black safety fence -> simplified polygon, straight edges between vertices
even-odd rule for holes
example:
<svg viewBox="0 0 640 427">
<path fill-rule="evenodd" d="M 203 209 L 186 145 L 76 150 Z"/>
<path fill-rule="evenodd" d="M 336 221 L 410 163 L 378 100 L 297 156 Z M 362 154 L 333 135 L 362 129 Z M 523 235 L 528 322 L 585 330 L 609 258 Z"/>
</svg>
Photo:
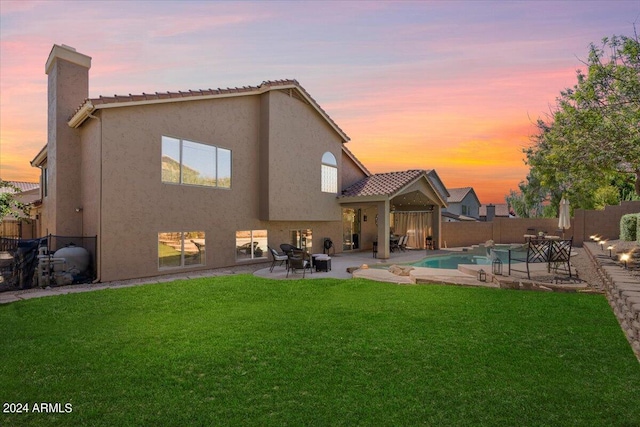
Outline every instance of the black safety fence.
<svg viewBox="0 0 640 427">
<path fill-rule="evenodd" d="M 95 263 L 97 247 L 97 237 L 47 235 L 49 236 L 33 239 L 20 239 L 0 238 L 0 291 L 27 289 L 35 287 L 51 287 L 92 282 L 96 277 L 96 270 Z"/>
</svg>

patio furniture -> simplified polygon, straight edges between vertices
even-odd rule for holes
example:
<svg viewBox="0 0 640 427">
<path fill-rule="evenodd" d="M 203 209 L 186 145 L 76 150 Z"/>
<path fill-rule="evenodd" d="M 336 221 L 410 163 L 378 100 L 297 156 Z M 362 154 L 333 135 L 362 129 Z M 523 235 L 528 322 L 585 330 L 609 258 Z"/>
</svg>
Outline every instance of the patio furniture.
<svg viewBox="0 0 640 427">
<path fill-rule="evenodd" d="M 560 269 L 566 273 L 568 272 L 570 279 L 572 276 L 570 261 L 572 246 L 572 238 L 568 240 L 552 240 L 549 263 L 553 265 L 554 272 L 556 272 Z"/>
<path fill-rule="evenodd" d="M 561 265 L 571 278 L 572 276 L 570 262 L 572 239 L 567 240 L 549 239 L 529 239 L 527 243 L 521 248 L 508 250 L 508 261 L 509 265 L 508 270 L 510 276 L 512 271 L 526 271 L 528 279 L 531 279 L 529 264 L 540 263 L 547 263 L 547 272 L 550 272 L 553 264 L 554 271 L 557 272 Z M 512 267 L 512 261 L 521 262 L 525 262 L 526 270 L 517 270 Z"/>
<path fill-rule="evenodd" d="M 427 250 L 435 250 L 433 238 L 431 236 L 427 236 L 429 237 L 426 237 L 425 244 Z"/>
<path fill-rule="evenodd" d="M 377 258 L 378 246 L 378 242 L 374 240 L 372 248 L 373 258 Z"/>
<path fill-rule="evenodd" d="M 268 250 L 272 253 L 273 261 L 270 267 L 270 272 L 272 272 L 277 262 L 280 261 L 280 266 L 284 263 L 288 261 L 288 256 L 284 253 L 279 253 L 275 250 L 272 248 L 268 246 Z"/>
<path fill-rule="evenodd" d="M 403 235 L 405 236 L 401 236 L 398 242 L 398 248 L 402 251 L 406 251 L 407 247 L 406 247 L 408 239 L 408 235 Z"/>
<path fill-rule="evenodd" d="M 313 265 L 315 268 L 316 272 L 322 271 L 327 272 L 331 270 L 331 259 L 328 255 L 322 254 L 312 254 Z"/>
<path fill-rule="evenodd" d="M 390 239 L 390 251 L 393 252 L 397 249 L 398 250 L 400 249 L 399 244 L 399 242 L 400 238 L 396 236 L 391 236 Z"/>
<path fill-rule="evenodd" d="M 288 260 L 287 279 L 291 269 L 295 273 L 299 269 L 303 269 L 303 278 L 305 277 L 305 273 L 307 268 L 312 273 L 311 259 L 308 253 L 304 251 L 293 249 L 288 254 Z"/>
<path fill-rule="evenodd" d="M 301 249 L 294 246 L 290 244 L 281 244 L 280 247 L 283 253 L 287 255 L 289 255 L 292 250 L 302 251 L 301 250 Z"/>
</svg>

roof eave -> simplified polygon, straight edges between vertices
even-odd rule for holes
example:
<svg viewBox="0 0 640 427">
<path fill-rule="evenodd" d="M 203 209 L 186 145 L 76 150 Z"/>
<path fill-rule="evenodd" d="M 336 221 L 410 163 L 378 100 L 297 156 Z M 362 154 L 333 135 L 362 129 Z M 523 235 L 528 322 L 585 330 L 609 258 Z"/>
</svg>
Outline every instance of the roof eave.
<svg viewBox="0 0 640 427">
<path fill-rule="evenodd" d="M 48 145 L 46 143 L 45 145 L 38 153 L 30 163 L 32 167 L 40 167 L 44 163 L 47 158 L 47 149 Z"/>
<path fill-rule="evenodd" d="M 376 195 L 356 196 L 338 196 L 339 203 L 344 203 L 365 202 L 382 202 L 389 199 L 389 195 L 385 194 L 380 194 Z"/>
<path fill-rule="evenodd" d="M 424 178 L 435 194 L 441 203 L 441 207 L 448 208 L 448 203 L 442 198 L 440 193 L 434 185 L 430 180 L 426 171 L 424 171 L 414 179 L 404 185 L 399 189 L 389 196 L 391 198 L 395 197 L 399 195 L 408 187 L 413 184 L 417 182 L 422 178 Z"/>
<path fill-rule="evenodd" d="M 77 112 L 71 118 L 68 122 L 68 126 L 75 129 L 81 126 L 87 118 L 89 118 L 96 108 L 89 99 L 87 100 Z"/>
<path fill-rule="evenodd" d="M 68 125 L 73 128 L 78 128 L 95 110 L 122 107 L 157 104 L 175 102 L 184 102 L 188 101 L 227 98 L 251 95 L 259 95 L 274 90 L 295 89 L 306 102 L 314 108 L 329 125 L 340 137 L 344 143 L 351 140 L 337 125 L 309 94 L 299 84 L 293 83 L 288 84 L 274 85 L 264 84 L 253 90 L 237 92 L 219 93 L 194 97 L 190 96 L 182 97 L 159 99 L 148 99 L 136 101 L 101 103 L 93 105 L 90 99 L 86 100 L 82 106 L 69 121 Z"/>
</svg>

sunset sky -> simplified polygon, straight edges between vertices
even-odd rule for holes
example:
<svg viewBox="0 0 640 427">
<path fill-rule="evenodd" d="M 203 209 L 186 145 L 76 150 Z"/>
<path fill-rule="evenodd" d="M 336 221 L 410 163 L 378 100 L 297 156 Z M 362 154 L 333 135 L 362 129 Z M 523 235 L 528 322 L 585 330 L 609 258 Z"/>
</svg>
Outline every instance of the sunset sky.
<svg viewBox="0 0 640 427">
<path fill-rule="evenodd" d="M 575 84 L 575 71 L 584 65 L 590 43 L 612 35 L 632 35 L 634 22 L 640 31 L 640 1 L 480 1 L 350 2 L 328 1 L 306 2 L 119 1 L 0 1 L 0 177 L 5 180 L 38 181 L 38 170 L 28 164 L 45 144 L 47 136 L 47 79 L 43 68 L 53 44 L 66 44 L 91 57 L 90 96 L 219 88 L 260 84 L 264 80 L 297 79 L 351 139 L 347 146 L 373 173 L 412 169 L 435 169 L 448 188 L 473 186 L 482 204 L 504 203 L 504 196 L 527 176 L 522 151 L 535 129 L 532 122 L 548 113 L 560 91 Z"/>
</svg>

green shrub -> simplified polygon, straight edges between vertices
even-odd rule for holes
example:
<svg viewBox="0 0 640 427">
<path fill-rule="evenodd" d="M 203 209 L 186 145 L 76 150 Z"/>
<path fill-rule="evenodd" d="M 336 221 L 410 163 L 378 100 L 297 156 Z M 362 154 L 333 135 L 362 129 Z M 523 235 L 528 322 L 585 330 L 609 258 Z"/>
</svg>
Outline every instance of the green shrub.
<svg viewBox="0 0 640 427">
<path fill-rule="evenodd" d="M 635 241 L 637 238 L 638 218 L 638 214 L 628 214 L 622 216 L 620 222 L 620 239 L 626 241 Z"/>
</svg>

